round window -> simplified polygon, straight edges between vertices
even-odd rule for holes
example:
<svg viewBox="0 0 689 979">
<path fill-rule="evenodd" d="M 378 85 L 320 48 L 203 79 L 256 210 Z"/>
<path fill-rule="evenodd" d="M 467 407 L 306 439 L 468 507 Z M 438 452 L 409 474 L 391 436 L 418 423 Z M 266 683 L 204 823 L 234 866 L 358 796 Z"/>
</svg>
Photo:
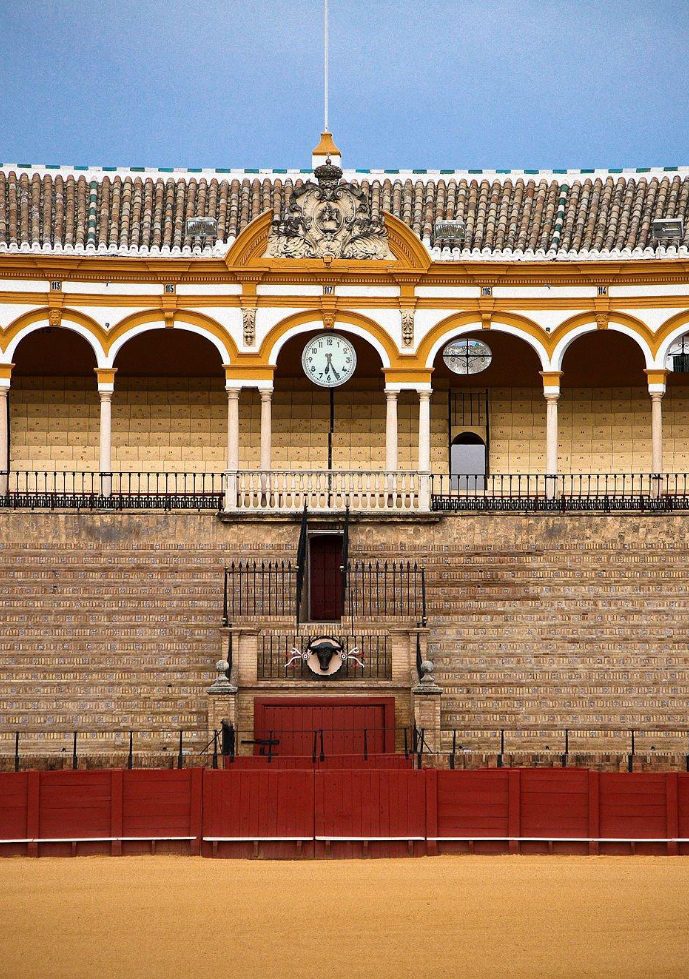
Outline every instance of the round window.
<svg viewBox="0 0 689 979">
<path fill-rule="evenodd" d="M 463 375 L 480 373 L 488 368 L 492 359 L 492 353 L 487 344 L 482 341 L 473 339 L 459 339 L 448 342 L 443 351 L 443 359 L 448 369 L 454 373 Z"/>
</svg>

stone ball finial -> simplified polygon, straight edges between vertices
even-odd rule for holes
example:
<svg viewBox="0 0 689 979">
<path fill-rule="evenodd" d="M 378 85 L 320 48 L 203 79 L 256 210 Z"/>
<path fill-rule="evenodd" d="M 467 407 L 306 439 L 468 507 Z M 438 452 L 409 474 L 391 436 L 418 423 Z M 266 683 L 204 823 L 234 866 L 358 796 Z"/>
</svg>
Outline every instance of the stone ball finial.
<svg viewBox="0 0 689 979">
<path fill-rule="evenodd" d="M 420 665 L 420 669 L 421 673 L 425 675 L 432 674 L 434 667 L 433 661 L 428 660 L 424 660 Z"/>
<path fill-rule="evenodd" d="M 228 661 L 221 659 L 216 662 L 216 669 L 219 674 L 226 673 L 229 667 Z"/>
</svg>

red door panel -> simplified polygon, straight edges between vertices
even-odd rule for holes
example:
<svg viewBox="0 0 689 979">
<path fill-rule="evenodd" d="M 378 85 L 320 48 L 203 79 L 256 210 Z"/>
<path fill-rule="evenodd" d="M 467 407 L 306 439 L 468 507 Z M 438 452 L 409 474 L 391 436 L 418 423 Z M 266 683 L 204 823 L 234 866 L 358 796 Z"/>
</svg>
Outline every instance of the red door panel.
<svg viewBox="0 0 689 979">
<path fill-rule="evenodd" d="M 311 756 L 314 750 L 314 735 L 317 756 L 323 751 L 326 756 L 363 755 L 365 746 L 370 755 L 394 751 L 394 698 L 381 698 L 376 700 L 347 698 L 322 698 L 308 701 L 282 700 L 256 700 L 254 714 L 254 735 L 257 740 L 272 737 L 280 742 L 271 749 L 274 757 L 299 756 Z M 257 744 L 255 754 L 265 754 L 268 750 Z"/>
<path fill-rule="evenodd" d="M 317 621 L 336 621 L 342 618 L 342 539 L 341 535 L 321 534 L 310 537 L 309 545 L 309 569 L 310 619 Z"/>
</svg>

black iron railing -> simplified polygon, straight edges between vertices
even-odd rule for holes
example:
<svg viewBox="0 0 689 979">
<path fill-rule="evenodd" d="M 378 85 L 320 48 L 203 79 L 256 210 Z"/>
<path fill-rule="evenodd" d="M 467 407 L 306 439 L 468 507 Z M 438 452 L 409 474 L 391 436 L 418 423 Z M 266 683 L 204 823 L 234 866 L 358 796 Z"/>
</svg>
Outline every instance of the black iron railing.
<svg viewBox="0 0 689 979">
<path fill-rule="evenodd" d="M 78 471 L 13 471 L 0 473 L 0 508 L 64 508 L 120 510 L 125 509 L 204 509 L 221 510 L 223 503 L 223 473 L 161 472 L 122 472 L 102 473 Z"/>
<path fill-rule="evenodd" d="M 653 756 L 682 756 L 689 773 L 689 728 L 551 728 L 524 726 L 516 728 L 468 728 L 444 729 L 441 733 L 441 744 L 435 748 L 435 754 L 447 757 L 448 768 L 456 768 L 463 758 L 481 756 L 486 758 L 486 764 L 491 764 L 487 756 L 493 757 L 498 768 L 511 763 L 514 756 L 543 756 L 565 767 L 575 759 L 591 756 L 613 756 L 626 758 L 627 771 L 634 771 L 634 759 L 636 755 Z"/>
<path fill-rule="evenodd" d="M 426 625 L 425 569 L 414 562 L 406 561 L 376 562 L 350 561 L 347 577 L 347 592 L 345 598 L 345 614 L 353 617 L 368 618 L 395 616 L 410 618 L 422 625 Z"/>
<path fill-rule="evenodd" d="M 444 475 L 432 475 L 431 509 L 437 512 L 448 511 L 586 511 L 665 511 L 689 509 L 689 474 L 682 473 L 662 474 L 563 474 L 548 476 L 542 474 Z"/>
<path fill-rule="evenodd" d="M 409 561 L 374 562 L 348 561 L 344 602 L 344 615 L 353 618 L 400 617 L 413 619 L 415 623 L 426 625 L 425 571 L 423 567 Z M 225 571 L 223 621 L 225 625 L 247 616 L 294 616 L 301 597 L 298 586 L 299 574 L 297 566 L 289 561 L 253 561 L 233 562 Z"/>
<path fill-rule="evenodd" d="M 223 624 L 227 625 L 244 617 L 253 616 L 294 616 L 297 599 L 297 567 L 290 561 L 254 561 L 234 561 L 225 571 Z"/>
<path fill-rule="evenodd" d="M 346 658 L 333 676 L 324 675 L 324 679 L 335 683 L 342 679 L 391 679 L 391 650 L 389 634 L 381 632 L 332 635 L 341 645 Z M 306 646 L 308 638 L 302 634 L 278 632 L 263 632 L 260 639 L 257 667 L 258 678 L 262 680 L 301 679 L 314 680 L 320 678 L 311 671 L 305 660 L 294 656 L 294 651 L 301 652 Z"/>
</svg>

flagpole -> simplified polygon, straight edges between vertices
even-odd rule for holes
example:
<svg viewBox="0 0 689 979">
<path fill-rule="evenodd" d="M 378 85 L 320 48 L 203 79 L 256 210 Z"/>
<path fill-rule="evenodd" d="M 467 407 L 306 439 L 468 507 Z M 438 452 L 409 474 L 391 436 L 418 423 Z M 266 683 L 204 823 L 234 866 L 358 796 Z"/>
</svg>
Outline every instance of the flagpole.
<svg viewBox="0 0 689 979">
<path fill-rule="evenodd" d="M 329 98 L 328 85 L 328 45 L 329 41 L 328 30 L 328 12 L 329 0 L 324 0 L 324 131 L 328 132 L 328 102 Z"/>
</svg>

